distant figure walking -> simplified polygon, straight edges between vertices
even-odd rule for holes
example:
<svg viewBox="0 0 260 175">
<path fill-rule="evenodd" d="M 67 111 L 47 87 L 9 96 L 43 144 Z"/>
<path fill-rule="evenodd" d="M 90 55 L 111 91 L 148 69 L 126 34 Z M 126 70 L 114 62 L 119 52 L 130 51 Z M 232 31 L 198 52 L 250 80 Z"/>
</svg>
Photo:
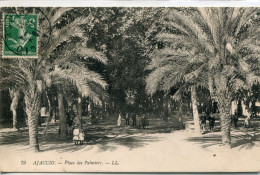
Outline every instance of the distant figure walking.
<svg viewBox="0 0 260 175">
<path fill-rule="evenodd" d="M 77 116 L 73 119 L 73 126 L 76 128 L 81 128 L 81 122 L 79 116 L 75 115 Z"/>
<path fill-rule="evenodd" d="M 248 108 L 247 106 L 245 112 L 246 110 L 246 115 L 245 113 L 246 117 L 244 121 L 244 124 L 246 128 L 250 127 L 250 121 L 251 117 L 250 119 L 250 113 Z"/>
<path fill-rule="evenodd" d="M 85 134 L 84 133 L 81 129 L 75 128 L 73 131 L 73 139 L 75 143 L 75 145 L 80 145 L 78 144 L 83 145 L 84 139 Z"/>
<path fill-rule="evenodd" d="M 136 121 L 136 125 L 138 129 L 140 129 L 142 125 L 141 117 L 138 115 L 137 114 Z"/>
<path fill-rule="evenodd" d="M 209 118 L 209 127 L 211 132 L 213 132 L 214 131 L 215 119 L 214 115 L 210 115 Z"/>
<path fill-rule="evenodd" d="M 246 128 L 250 127 L 250 116 L 247 116 L 244 121 L 244 124 Z"/>
<path fill-rule="evenodd" d="M 81 127 L 81 123 L 80 119 L 78 115 L 77 114 L 73 121 L 73 128 L 74 126 L 73 135 L 73 139 L 75 143 L 75 145 L 79 145 L 78 144 L 82 145 L 84 140 L 84 132 L 83 132 Z"/>
<path fill-rule="evenodd" d="M 80 145 L 83 145 L 85 135 L 84 132 L 80 132 L 79 137 Z"/>
<path fill-rule="evenodd" d="M 201 132 L 204 133 L 206 132 L 206 115 L 205 114 L 201 116 L 200 117 L 200 122 Z"/>
<path fill-rule="evenodd" d="M 237 109 L 234 114 L 233 116 L 232 114 L 232 123 L 234 123 L 235 129 L 238 125 L 237 126 L 238 120 L 238 114 Z"/>
<path fill-rule="evenodd" d="M 126 116 L 126 120 L 125 118 L 126 122 L 126 126 L 130 125 L 129 124 L 129 116 L 127 112 Z"/>
<path fill-rule="evenodd" d="M 143 114 L 141 121 L 143 129 L 148 128 L 149 124 L 149 122 L 148 118 L 144 115 Z"/>
<path fill-rule="evenodd" d="M 132 126 L 136 126 L 136 115 L 134 114 L 132 114 L 132 118 L 133 124 Z"/>
<path fill-rule="evenodd" d="M 119 126 L 120 128 L 122 120 L 121 114 L 120 112 L 118 118 L 117 122 L 117 126 Z"/>
</svg>

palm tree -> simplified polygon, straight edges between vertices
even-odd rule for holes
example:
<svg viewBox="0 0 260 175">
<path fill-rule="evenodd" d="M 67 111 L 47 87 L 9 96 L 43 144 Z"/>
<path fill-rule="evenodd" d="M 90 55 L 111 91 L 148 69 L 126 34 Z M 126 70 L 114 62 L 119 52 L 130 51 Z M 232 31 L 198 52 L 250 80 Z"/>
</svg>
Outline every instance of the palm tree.
<svg viewBox="0 0 260 175">
<path fill-rule="evenodd" d="M 197 106 L 197 97 L 196 86 L 200 85 L 201 86 L 205 86 L 205 78 L 201 77 L 197 80 L 190 78 L 193 71 L 197 69 L 199 65 L 194 65 L 190 64 L 189 59 L 186 55 L 188 54 L 186 50 L 181 49 L 177 49 L 173 50 L 166 47 L 165 49 L 156 50 L 151 53 L 151 62 L 146 68 L 153 71 L 149 75 L 146 80 L 146 89 L 149 94 L 154 94 L 158 90 L 162 90 L 170 93 L 171 87 L 175 87 L 179 90 L 173 96 L 176 100 L 180 101 L 183 92 L 189 90 L 191 91 L 191 99 L 193 114 L 194 123 L 195 129 L 195 133 L 199 135 L 201 134 L 199 120 L 199 116 Z M 164 39 L 165 34 L 161 34 L 157 35 L 157 39 Z"/>
<path fill-rule="evenodd" d="M 78 55 L 85 54 L 85 50 L 78 50 L 76 55 L 73 58 L 73 55 L 66 59 L 61 59 L 64 58 L 62 54 L 59 54 L 58 59 L 55 60 L 54 63 L 56 65 L 56 69 L 54 71 L 48 72 L 44 75 L 46 82 L 48 82 L 48 86 L 54 85 L 54 86 L 58 87 L 58 102 L 59 110 L 60 124 L 60 128 L 61 138 L 65 138 L 67 131 L 66 117 L 64 107 L 63 97 L 67 90 L 70 90 L 70 94 L 72 91 L 76 92 L 76 91 L 80 94 L 79 98 L 84 97 L 89 97 L 97 104 L 101 105 L 101 96 L 104 95 L 104 89 L 106 88 L 107 84 L 99 74 L 95 72 L 88 69 L 86 62 L 75 59 Z M 107 64 L 105 57 L 99 57 L 103 59 L 100 59 L 97 57 L 101 63 Z M 72 54 L 75 54 L 72 48 Z M 98 56 L 98 51 L 97 54 Z"/>
<path fill-rule="evenodd" d="M 103 89 L 107 86 L 101 75 L 89 70 L 79 58 L 85 59 L 94 58 L 106 64 L 106 59 L 102 53 L 90 48 L 85 44 L 87 39 L 84 34 L 85 29 L 81 26 L 91 21 L 88 17 L 89 16 L 69 17 L 68 13 L 72 13 L 75 9 L 69 8 L 47 8 L 35 9 L 33 8 L 34 13 L 39 13 L 39 20 L 43 20 L 39 25 L 39 33 L 48 34 L 50 39 L 45 45 L 39 45 L 39 55 L 38 59 L 15 59 L 1 60 L 1 76 L 3 76 L 1 83 L 1 88 L 8 87 L 13 87 L 23 92 L 26 106 L 26 111 L 28 118 L 29 135 L 30 147 L 35 151 L 39 151 L 38 136 L 38 120 L 41 102 L 40 98 L 42 92 L 46 86 L 50 86 L 52 82 L 58 81 L 73 84 L 83 96 L 88 96 L 98 101 L 98 97 L 89 84 L 94 84 L 101 87 Z M 31 10 L 26 8 L 19 8 L 20 12 Z M 46 36 L 40 35 L 40 40 L 44 42 Z M 67 23 L 60 25 L 62 20 L 64 21 L 64 18 Z M 60 85 L 65 86 L 62 82 Z M 48 20 L 44 21 L 47 17 Z"/>
<path fill-rule="evenodd" d="M 12 100 L 12 102 L 10 108 L 10 109 L 12 112 L 13 118 L 12 116 L 13 120 L 13 129 L 18 129 L 17 112 L 18 103 L 20 96 L 20 92 L 13 89 L 9 89 L 10 96 Z"/>
<path fill-rule="evenodd" d="M 230 125 L 231 120 L 230 115 L 231 102 L 234 94 L 238 89 L 244 88 L 248 88 L 254 83 L 259 81 L 259 43 L 258 39 L 260 34 L 257 18 L 258 8 L 167 8 L 163 14 L 163 22 L 167 29 L 159 34 L 158 38 L 165 43 L 165 48 L 157 51 L 161 54 L 156 54 L 151 64 L 156 65 L 150 67 L 155 70 L 148 77 L 147 82 L 151 81 L 149 89 L 167 89 L 177 83 L 181 83 L 189 87 L 195 85 L 202 84 L 210 90 L 211 97 L 217 101 L 220 110 L 221 120 L 222 141 L 224 145 L 231 146 Z M 158 74 L 155 79 L 150 78 L 154 74 Z"/>
<path fill-rule="evenodd" d="M 201 134 L 200 122 L 198 110 L 197 103 L 197 99 L 196 86 L 192 86 L 191 89 L 191 98 L 192 108 L 193 116 L 194 124 L 195 132 L 197 135 Z"/>
</svg>

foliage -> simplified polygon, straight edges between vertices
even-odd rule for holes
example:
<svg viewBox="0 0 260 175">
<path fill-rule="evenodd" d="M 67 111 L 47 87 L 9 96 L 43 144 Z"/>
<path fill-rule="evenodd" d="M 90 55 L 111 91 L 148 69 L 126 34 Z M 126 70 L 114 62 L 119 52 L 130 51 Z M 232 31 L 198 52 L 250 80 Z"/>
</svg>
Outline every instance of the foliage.
<svg viewBox="0 0 260 175">
<path fill-rule="evenodd" d="M 7 88 L 11 87 L 16 90 L 23 92 L 26 105 L 26 112 L 28 116 L 30 145 L 35 151 L 39 151 L 38 138 L 38 126 L 37 128 L 38 118 L 41 104 L 41 93 L 52 85 L 57 85 L 60 90 L 71 85 L 76 88 L 81 95 L 92 98 L 94 102 L 101 104 L 99 97 L 102 93 L 101 89 L 105 89 L 107 85 L 101 76 L 87 67 L 85 60 L 94 59 L 105 64 L 107 60 L 103 53 L 99 52 L 94 49 L 87 46 L 86 42 L 88 39 L 85 33 L 84 25 L 91 23 L 91 16 L 80 16 L 80 9 L 66 8 L 30 8 L 8 9 L 8 8 L 4 10 L 25 13 L 39 13 L 39 27 L 38 36 L 41 43 L 39 46 L 39 54 L 38 59 L 14 59 L 0 60 L 1 82 L 1 88 Z"/>
<path fill-rule="evenodd" d="M 234 94 L 241 88 L 249 88 L 254 82 L 259 81 L 259 42 L 257 39 L 259 35 L 257 12 L 259 9 L 251 8 L 165 8 L 162 22 L 165 27 L 164 31 L 157 34 L 157 40 L 164 43 L 163 49 L 157 49 L 151 54 L 152 60 L 147 69 L 154 70 L 147 79 L 147 89 L 149 93 L 154 93 L 156 89 L 168 90 L 173 86 L 177 84 L 198 84 L 212 89 L 212 82 L 208 80 L 210 76 L 216 84 L 222 82 L 216 78 L 223 76 L 228 78 L 230 88 Z"/>
<path fill-rule="evenodd" d="M 39 32 L 47 35 L 50 29 L 51 30 L 49 43 L 46 45 L 40 45 L 39 52 L 39 58 L 36 60 L 28 60 L 24 59 L 14 60 L 1 60 L 1 69 L 5 75 L 2 81 L 7 86 L 1 86 L 2 88 L 11 86 L 26 91 L 28 86 L 31 82 L 29 81 L 41 80 L 45 82 L 48 87 L 52 84 L 63 85 L 67 83 L 72 83 L 83 96 L 89 96 L 97 102 L 99 101 L 98 94 L 95 90 L 99 86 L 104 89 L 107 85 L 101 76 L 94 71 L 89 70 L 84 60 L 94 59 L 106 65 L 107 60 L 103 53 L 90 48 L 86 45 L 87 38 L 85 34 L 85 28 L 81 25 L 89 24 L 92 19 L 87 16 L 78 16 L 74 17 L 73 13 L 79 14 L 79 9 L 63 8 L 45 8 L 39 9 L 20 9 L 23 10 L 38 10 L 43 13 L 39 13 L 39 21 L 43 20 L 39 27 L 41 29 Z M 33 75 L 32 80 L 28 79 L 28 75 Z M 50 23 L 51 28 L 48 28 L 48 20 Z M 44 35 L 39 35 L 41 36 L 40 40 L 43 40 Z M 68 21 L 67 25 L 62 21 Z M 73 17 L 68 17 L 70 13 Z"/>
<path fill-rule="evenodd" d="M 242 89 L 250 89 L 254 83 L 258 83 L 260 79 L 259 45 L 259 8 L 234 8 L 228 7 L 226 8 L 166 8 L 163 13 L 163 17 L 162 22 L 165 27 L 165 29 L 157 34 L 157 39 L 163 43 L 163 47 L 154 50 L 151 54 L 152 60 L 147 68 L 152 70 L 146 80 L 147 83 L 146 88 L 148 93 L 152 94 L 159 90 L 169 91 L 173 86 L 181 86 L 180 90 L 195 85 L 200 85 L 209 89 L 211 95 L 218 103 L 221 115 L 222 131 L 222 140 L 224 145 L 230 145 L 230 112 L 231 102 L 234 98 L 237 92 Z"/>
</svg>

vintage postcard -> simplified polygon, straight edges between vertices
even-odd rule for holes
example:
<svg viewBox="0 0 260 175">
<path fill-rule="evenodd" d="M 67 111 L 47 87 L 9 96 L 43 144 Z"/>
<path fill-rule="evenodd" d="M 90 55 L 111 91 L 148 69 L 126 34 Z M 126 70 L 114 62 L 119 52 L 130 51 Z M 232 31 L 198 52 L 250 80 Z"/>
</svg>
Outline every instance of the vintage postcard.
<svg viewBox="0 0 260 175">
<path fill-rule="evenodd" d="M 170 0 L 168 6 L 165 1 L 143 2 L 128 1 L 128 5 L 119 2 L 99 1 L 96 6 L 82 0 L 76 5 L 70 2 L 52 1 L 27 2 L 3 1 L 0 5 L 0 143 L 0 172 L 260 172 L 260 166 L 260 4 L 227 4 L 221 5 L 198 2 L 199 5 L 189 3 L 177 5 Z"/>
</svg>

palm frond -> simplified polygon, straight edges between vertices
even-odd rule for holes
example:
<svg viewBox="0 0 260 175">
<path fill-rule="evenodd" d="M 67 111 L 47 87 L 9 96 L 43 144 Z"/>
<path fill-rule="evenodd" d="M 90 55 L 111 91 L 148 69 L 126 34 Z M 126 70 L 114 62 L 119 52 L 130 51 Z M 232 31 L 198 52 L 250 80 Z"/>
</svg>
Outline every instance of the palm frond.
<svg viewBox="0 0 260 175">
<path fill-rule="evenodd" d="M 60 29 L 62 30 L 57 30 L 53 32 L 52 37 L 50 43 L 51 41 L 51 43 L 48 48 L 44 49 L 45 52 L 42 53 L 46 55 L 51 55 L 57 47 L 61 45 L 66 43 L 70 43 L 72 39 L 77 37 L 78 38 L 84 39 L 84 31 L 81 27 L 77 26 L 72 26 L 74 27 L 64 28 Z"/>
<path fill-rule="evenodd" d="M 66 85 L 65 87 L 70 85 L 71 84 L 76 87 L 78 91 L 81 95 L 85 97 L 89 97 L 94 101 L 99 104 L 100 102 L 100 95 L 103 93 L 99 94 L 95 92 L 95 89 L 96 88 L 100 87 L 99 89 L 105 89 L 107 85 L 105 81 L 101 79 L 97 80 L 99 78 L 94 75 L 94 74 L 98 74 L 97 73 L 89 71 L 90 72 L 86 73 L 88 71 L 84 71 L 86 75 L 78 74 L 78 72 L 73 72 L 70 70 L 58 70 L 60 71 L 55 71 L 48 74 L 52 77 L 52 84 L 61 85 Z M 91 86 L 95 86 L 96 87 L 94 88 L 91 88 Z M 84 77 L 87 75 L 88 75 L 88 77 Z"/>
<path fill-rule="evenodd" d="M 260 78 L 259 74 L 258 76 L 253 73 L 248 73 L 246 77 L 246 81 L 250 88 L 251 87 L 252 87 L 253 84 L 256 84 L 260 82 Z"/>
<path fill-rule="evenodd" d="M 50 17 L 50 22 L 53 27 L 59 19 L 66 13 L 74 9 L 75 8 L 60 7 L 62 8 L 54 8 L 48 13 Z"/>
<path fill-rule="evenodd" d="M 168 65 L 163 66 L 156 69 L 152 72 L 150 73 L 146 79 L 146 89 L 148 93 L 152 95 L 153 94 L 158 90 L 168 90 L 174 85 L 183 81 L 183 74 L 185 70 L 185 68 L 176 65 L 174 66 L 168 64 Z"/>
<path fill-rule="evenodd" d="M 217 46 L 219 44 L 217 32 L 217 28 L 216 24 L 218 24 L 218 20 L 214 15 L 214 9 L 210 8 L 201 7 L 197 8 L 196 8 L 198 12 L 199 15 L 191 15 L 192 19 L 197 22 L 208 35 L 208 37 L 212 44 L 216 45 Z M 201 15 L 201 19 L 200 17 Z"/>
<path fill-rule="evenodd" d="M 70 43 L 71 39 L 76 37 L 82 40 L 87 41 L 87 37 L 84 34 L 85 31 L 84 30 L 81 26 L 82 25 L 88 23 L 89 19 L 85 17 L 78 17 L 73 21 L 60 29 L 58 28 L 54 28 L 52 32 L 51 40 L 51 44 L 45 50 L 46 55 L 50 55 L 56 48 L 62 44 L 67 43 L 65 42 Z"/>
<path fill-rule="evenodd" d="M 150 63 L 147 67 L 147 69 L 152 69 L 167 65 L 168 64 L 174 64 L 185 65 L 189 63 L 186 58 L 193 54 L 193 51 L 183 50 L 178 50 L 167 48 L 160 50 L 156 50 L 152 53 L 150 55 L 151 59 L 152 59 Z"/>
<path fill-rule="evenodd" d="M 57 53 L 57 59 L 55 60 L 55 64 L 59 64 L 59 61 L 61 64 L 64 60 L 65 59 L 72 59 L 83 58 L 86 60 L 88 60 L 90 58 L 92 58 L 103 64 L 107 64 L 108 59 L 106 58 L 105 54 L 94 49 L 90 48 L 89 49 L 86 45 L 82 45 L 81 43 L 76 44 L 72 43 L 73 44 L 68 44 L 61 49 L 62 50 Z"/>
<path fill-rule="evenodd" d="M 80 61 L 76 61 L 72 62 L 63 62 L 63 64 L 62 66 L 66 68 L 56 71 L 55 70 L 49 73 L 51 76 L 55 76 L 62 77 L 65 79 L 70 80 L 74 82 L 78 81 L 78 80 L 86 82 L 86 83 L 93 82 L 97 84 L 98 84 L 105 89 L 107 86 L 107 84 L 103 79 L 101 75 L 93 71 L 88 70 Z"/>
<path fill-rule="evenodd" d="M 173 43 L 186 40 L 190 38 L 186 35 L 180 34 L 164 33 L 158 33 L 160 34 L 156 35 L 156 39 L 159 41 L 168 42 Z"/>
<path fill-rule="evenodd" d="M 184 92 L 186 92 L 190 90 L 190 89 L 189 85 L 185 84 L 183 85 L 179 88 L 178 89 L 173 95 L 172 98 L 177 101 L 180 101 L 182 99 L 183 93 Z"/>
<path fill-rule="evenodd" d="M 233 35 L 236 36 L 237 36 L 239 32 L 240 32 L 242 27 L 247 23 L 248 23 L 248 20 L 255 14 L 260 10 L 257 8 L 240 8 L 239 11 L 239 15 L 237 15 L 235 19 L 234 18 L 231 30 L 234 29 L 233 31 Z"/>
<path fill-rule="evenodd" d="M 199 25 L 197 25 L 194 21 L 190 19 L 190 17 L 185 15 L 177 10 L 173 9 L 174 10 L 171 10 L 168 16 L 171 17 L 171 23 L 168 24 L 172 25 L 172 27 L 181 29 L 180 28 L 181 25 L 183 29 L 184 27 L 184 30 L 179 31 L 182 32 L 189 36 L 189 39 L 191 39 L 191 41 L 196 43 L 199 47 L 203 48 L 207 51 L 211 53 L 214 52 L 214 48 L 215 49 L 212 43 L 212 41 L 205 32 L 201 29 Z"/>
<path fill-rule="evenodd" d="M 192 82 L 194 81 L 205 72 L 205 68 L 207 67 L 207 63 L 205 63 L 201 65 L 193 71 L 192 70 L 184 76 L 186 82 Z"/>
</svg>

